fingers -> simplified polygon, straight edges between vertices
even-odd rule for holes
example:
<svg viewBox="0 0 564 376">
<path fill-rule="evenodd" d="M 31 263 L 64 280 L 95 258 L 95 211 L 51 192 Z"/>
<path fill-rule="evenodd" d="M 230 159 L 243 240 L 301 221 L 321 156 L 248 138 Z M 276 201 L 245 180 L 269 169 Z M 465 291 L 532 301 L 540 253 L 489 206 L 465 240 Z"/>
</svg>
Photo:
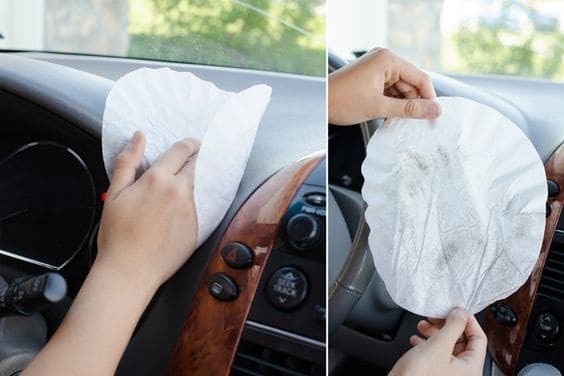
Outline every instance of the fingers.
<svg viewBox="0 0 564 376">
<path fill-rule="evenodd" d="M 117 156 L 112 177 L 112 181 L 107 193 L 108 198 L 111 199 L 119 194 L 124 189 L 135 181 L 136 170 L 139 168 L 143 158 L 145 146 L 145 138 L 143 133 L 136 130 L 125 149 Z"/>
<path fill-rule="evenodd" d="M 160 170 L 167 174 L 177 174 L 191 157 L 192 157 L 198 152 L 200 145 L 198 140 L 191 138 L 187 138 L 172 145 L 172 147 L 155 162 L 152 168 Z"/>
<path fill-rule="evenodd" d="M 444 325 L 445 321 L 445 319 L 433 318 L 429 317 L 428 319 L 427 317 L 427 321 L 436 326 L 440 328 Z"/>
<path fill-rule="evenodd" d="M 192 191 L 194 186 L 194 180 L 195 170 L 197 158 L 197 153 L 186 163 L 176 175 L 176 178 L 181 180 L 187 184 L 188 188 Z"/>
<path fill-rule="evenodd" d="M 427 99 L 431 99 L 436 97 L 436 93 L 433 87 L 432 82 L 428 75 L 423 72 L 413 65 L 398 58 L 397 57 L 397 62 L 399 69 L 399 76 L 401 80 L 417 89 L 421 97 Z"/>
<path fill-rule="evenodd" d="M 409 339 L 409 342 L 411 346 L 416 346 L 425 342 L 426 340 L 416 335 L 412 335 Z"/>
<path fill-rule="evenodd" d="M 436 334 L 440 331 L 440 328 L 432 324 L 425 320 L 420 320 L 417 325 L 417 329 L 421 335 L 422 335 L 427 338 L 428 338 Z"/>
<path fill-rule="evenodd" d="M 383 107 L 381 112 L 388 114 L 388 117 L 410 118 L 421 119 L 433 119 L 439 117 L 441 110 L 439 104 L 429 99 L 402 99 L 386 97 L 382 97 L 382 104 Z"/>
<path fill-rule="evenodd" d="M 447 317 L 444 325 L 437 334 L 430 339 L 449 348 L 451 352 L 461 336 L 465 331 L 468 320 L 469 315 L 466 310 L 459 308 L 455 308 Z"/>
<path fill-rule="evenodd" d="M 419 97 L 419 95 L 416 88 L 409 84 L 403 81 L 399 81 L 394 84 L 394 86 L 399 93 L 401 93 L 401 96 L 406 99 L 415 99 Z"/>
<path fill-rule="evenodd" d="M 487 348 L 487 337 L 476 319 L 473 315 L 468 314 L 468 321 L 465 328 L 464 333 L 466 337 L 467 341 L 466 347 L 464 352 L 460 356 L 461 358 L 470 359 L 483 359 Z"/>
</svg>

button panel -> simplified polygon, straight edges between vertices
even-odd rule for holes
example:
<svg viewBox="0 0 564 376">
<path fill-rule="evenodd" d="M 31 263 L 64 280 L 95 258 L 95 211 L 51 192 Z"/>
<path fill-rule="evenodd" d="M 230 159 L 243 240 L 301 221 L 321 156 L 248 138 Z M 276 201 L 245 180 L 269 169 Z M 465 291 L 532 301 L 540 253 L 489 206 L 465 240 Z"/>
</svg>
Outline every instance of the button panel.
<svg viewBox="0 0 564 376">
<path fill-rule="evenodd" d="M 231 267 L 238 269 L 242 269 L 251 267 L 253 263 L 254 258 L 254 254 L 251 249 L 245 245 L 241 243 L 237 242 L 230 242 L 224 246 L 221 251 L 221 256 L 224 262 Z"/>
<path fill-rule="evenodd" d="M 287 310 L 292 310 L 298 307 L 306 298 L 308 291 L 308 284 L 305 275 L 300 271 L 293 267 L 286 266 L 279 269 L 273 273 L 268 282 L 267 287 L 267 295 L 272 305 L 278 309 Z"/>
<path fill-rule="evenodd" d="M 494 316 L 497 321 L 504 325 L 509 326 L 514 326 L 517 322 L 517 315 L 511 307 L 505 303 L 501 302 L 497 302 L 491 305 L 490 310 Z"/>
<path fill-rule="evenodd" d="M 325 244 L 326 220 L 325 195 L 320 192 L 325 192 L 325 161 L 316 167 L 320 184 L 305 183 L 300 187 L 286 213 L 279 229 L 278 235 L 261 278 L 260 285 L 249 313 L 248 320 L 322 342 L 326 340 L 325 335 L 324 309 L 326 302 L 325 270 L 326 260 Z M 319 240 L 309 247 L 300 249 L 293 244 L 287 228 L 299 225 L 292 235 L 297 235 L 308 240 L 319 236 Z M 291 267 L 292 275 L 285 274 L 286 278 L 278 278 L 285 269 Z M 315 227 L 315 237 L 311 236 L 312 227 Z M 313 218 L 316 224 L 306 223 Z M 295 220 L 291 219 L 299 215 Z"/>
<path fill-rule="evenodd" d="M 292 247 L 301 251 L 306 251 L 316 247 L 320 241 L 323 234 L 322 226 L 317 218 L 310 214 L 299 213 L 293 216 L 288 221 L 286 227 L 287 236 Z"/>
<path fill-rule="evenodd" d="M 225 274 L 221 273 L 214 273 L 208 280 L 207 284 L 208 290 L 212 296 L 219 300 L 226 301 L 230 301 L 236 299 L 239 293 L 239 289 L 237 283 L 230 277 Z"/>
<path fill-rule="evenodd" d="M 536 337 L 542 344 L 547 345 L 552 344 L 554 340 L 557 336 L 559 332 L 559 325 L 558 321 L 555 316 L 549 313 L 543 313 L 536 318 L 534 329 Z"/>
<path fill-rule="evenodd" d="M 309 193 L 305 195 L 304 196 L 304 200 L 309 204 L 313 206 L 326 208 L 326 197 L 325 193 L 312 192 L 314 193 Z"/>
</svg>

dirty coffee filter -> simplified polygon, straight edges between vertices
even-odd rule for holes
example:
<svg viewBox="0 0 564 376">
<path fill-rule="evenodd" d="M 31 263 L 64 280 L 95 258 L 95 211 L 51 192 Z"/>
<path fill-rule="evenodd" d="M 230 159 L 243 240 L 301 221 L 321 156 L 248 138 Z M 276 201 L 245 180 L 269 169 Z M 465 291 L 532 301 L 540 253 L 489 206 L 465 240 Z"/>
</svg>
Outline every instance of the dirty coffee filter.
<svg viewBox="0 0 564 376">
<path fill-rule="evenodd" d="M 206 240 L 223 218 L 234 198 L 244 172 L 258 126 L 270 98 L 271 88 L 265 85 L 256 85 L 238 93 L 220 90 L 212 83 L 201 79 L 190 73 L 174 71 L 168 68 L 156 69 L 141 68 L 125 75 L 114 84 L 107 98 L 103 121 L 102 140 L 103 157 L 107 173 L 111 177 L 116 157 L 125 147 L 136 130 L 144 132 L 147 140 L 142 170 L 145 170 L 176 142 L 188 137 L 199 139 L 201 143 L 195 169 L 194 196 L 198 225 L 198 246 Z"/>
<path fill-rule="evenodd" d="M 369 242 L 376 268 L 393 300 L 404 309 L 420 315 L 443 318 L 455 307 L 464 307 L 472 313 L 478 313 L 490 304 L 515 292 L 528 278 L 538 257 L 544 233 L 547 186 L 543 165 L 533 145 L 518 127 L 494 109 L 467 99 L 442 97 L 436 99 L 442 107 L 442 115 L 435 120 L 388 119 L 371 137 L 362 169 L 365 182 L 361 192 L 368 205 L 365 215 L 370 231 Z"/>
</svg>

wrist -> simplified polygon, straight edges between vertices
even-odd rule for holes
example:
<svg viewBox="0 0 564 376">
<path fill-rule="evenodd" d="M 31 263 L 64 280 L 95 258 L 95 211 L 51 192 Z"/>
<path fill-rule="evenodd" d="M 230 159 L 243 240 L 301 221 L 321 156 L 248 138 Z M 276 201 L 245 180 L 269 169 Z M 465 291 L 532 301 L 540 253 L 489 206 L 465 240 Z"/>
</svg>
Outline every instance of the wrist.
<svg viewBox="0 0 564 376">
<path fill-rule="evenodd" d="M 339 97 L 338 78 L 338 74 L 341 72 L 337 72 L 331 73 L 328 77 L 328 123 L 336 125 L 341 125 L 342 121 L 339 114 L 340 106 L 342 105 L 341 101 Z"/>
<path fill-rule="evenodd" d="M 111 285 L 113 290 L 124 293 L 133 298 L 141 300 L 148 304 L 160 286 L 160 283 L 147 273 L 144 273 L 140 270 L 134 271 L 135 268 L 124 267 L 121 263 L 114 262 L 110 259 L 99 255 L 96 259 L 89 273 L 88 278 L 105 281 L 104 285 Z"/>
</svg>

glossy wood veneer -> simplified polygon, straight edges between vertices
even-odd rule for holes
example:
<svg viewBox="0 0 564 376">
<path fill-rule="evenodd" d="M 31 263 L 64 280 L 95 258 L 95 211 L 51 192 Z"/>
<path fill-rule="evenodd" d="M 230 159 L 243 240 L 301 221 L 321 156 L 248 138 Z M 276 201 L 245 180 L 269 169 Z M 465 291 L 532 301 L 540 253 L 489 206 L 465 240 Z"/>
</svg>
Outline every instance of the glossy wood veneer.
<svg viewBox="0 0 564 376">
<path fill-rule="evenodd" d="M 527 327 L 545 264 L 557 223 L 561 213 L 564 202 L 564 145 L 561 145 L 545 164 L 547 179 L 555 181 L 562 191 L 557 195 L 548 199 L 548 204 L 551 209 L 551 214 L 547 217 L 544 236 L 539 257 L 531 275 L 524 285 L 512 295 L 502 301 L 510 306 L 515 312 L 519 320 L 515 326 L 505 326 L 496 321 L 491 312 L 487 313 L 485 329 L 488 339 L 488 350 L 493 359 L 503 373 L 510 376 L 515 374 L 518 360 L 527 332 Z"/>
<path fill-rule="evenodd" d="M 281 170 L 264 183 L 244 204 L 229 225 L 208 265 L 204 276 L 199 286 L 167 370 L 167 375 L 229 375 L 239 342 L 263 270 L 286 212 L 294 196 L 307 177 L 324 157 L 324 153 L 317 153 L 292 164 Z M 253 250 L 255 255 L 253 265 L 247 269 L 235 269 L 228 266 L 221 257 L 221 249 L 228 243 L 234 241 L 243 243 Z M 224 273 L 233 278 L 239 286 L 239 296 L 233 301 L 221 301 L 215 298 L 208 292 L 207 283 L 209 277 L 216 273 Z"/>
</svg>

